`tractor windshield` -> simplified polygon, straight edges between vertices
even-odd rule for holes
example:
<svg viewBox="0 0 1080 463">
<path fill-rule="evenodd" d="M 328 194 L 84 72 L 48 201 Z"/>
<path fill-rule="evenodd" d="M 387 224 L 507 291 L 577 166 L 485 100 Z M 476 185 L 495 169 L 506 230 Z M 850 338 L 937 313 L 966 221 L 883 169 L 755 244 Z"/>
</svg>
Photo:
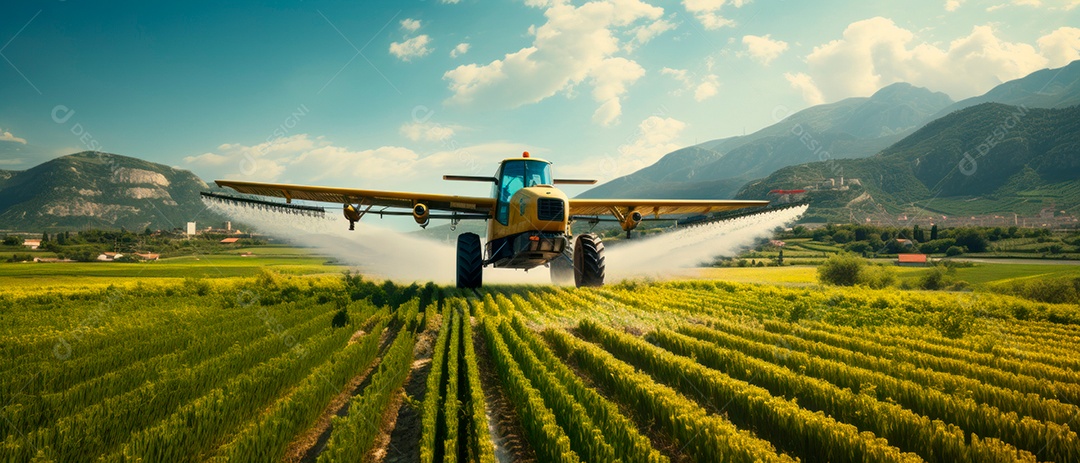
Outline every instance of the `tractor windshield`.
<svg viewBox="0 0 1080 463">
<path fill-rule="evenodd" d="M 550 164 L 544 161 L 523 159 L 521 160 L 512 160 L 503 162 L 498 175 L 498 180 L 493 189 L 493 196 L 497 199 L 496 210 L 496 220 L 504 226 L 508 223 L 509 200 L 511 196 L 523 187 L 530 187 L 538 185 L 548 185 L 552 184 Z"/>
</svg>

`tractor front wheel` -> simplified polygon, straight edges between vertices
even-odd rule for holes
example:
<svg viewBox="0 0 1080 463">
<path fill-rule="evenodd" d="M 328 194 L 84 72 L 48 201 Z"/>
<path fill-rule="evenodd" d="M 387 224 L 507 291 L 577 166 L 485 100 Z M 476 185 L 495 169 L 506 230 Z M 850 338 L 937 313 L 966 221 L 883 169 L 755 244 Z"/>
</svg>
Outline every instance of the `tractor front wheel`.
<svg viewBox="0 0 1080 463">
<path fill-rule="evenodd" d="M 604 285 L 605 267 L 604 246 L 600 237 L 595 234 L 581 234 L 575 240 L 573 257 L 574 267 L 574 279 L 577 287 L 589 286 L 598 287 Z"/>
<path fill-rule="evenodd" d="M 482 284 L 482 279 L 483 261 L 480 240 L 479 236 L 474 233 L 463 233 L 458 236 L 457 245 L 457 265 L 456 280 L 458 288 L 479 288 Z"/>
</svg>

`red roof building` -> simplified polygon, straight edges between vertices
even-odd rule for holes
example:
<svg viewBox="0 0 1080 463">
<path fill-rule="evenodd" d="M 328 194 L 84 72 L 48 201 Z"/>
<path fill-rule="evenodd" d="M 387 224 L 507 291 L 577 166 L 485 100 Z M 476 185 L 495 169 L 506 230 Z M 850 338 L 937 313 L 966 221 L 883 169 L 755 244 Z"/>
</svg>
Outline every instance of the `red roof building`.
<svg viewBox="0 0 1080 463">
<path fill-rule="evenodd" d="M 928 259 L 926 254 L 907 253 L 898 254 L 897 264 L 901 265 L 924 266 L 928 264 Z"/>
<path fill-rule="evenodd" d="M 233 244 L 237 243 L 240 239 L 241 238 L 232 237 L 230 238 L 226 238 L 221 240 L 220 243 L 225 244 Z"/>
</svg>

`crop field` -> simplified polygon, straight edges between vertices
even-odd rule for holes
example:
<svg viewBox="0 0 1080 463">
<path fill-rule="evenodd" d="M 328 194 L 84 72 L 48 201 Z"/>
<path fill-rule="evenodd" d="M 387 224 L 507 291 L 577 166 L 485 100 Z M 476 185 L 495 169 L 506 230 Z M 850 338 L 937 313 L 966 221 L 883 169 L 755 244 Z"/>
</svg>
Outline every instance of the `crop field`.
<svg viewBox="0 0 1080 463">
<path fill-rule="evenodd" d="M 431 284 L 402 286 L 350 276 L 297 276 L 266 272 L 253 277 L 148 281 L 139 284 L 38 291 L 22 286 L 0 288 L 0 461 L 219 462 L 460 461 L 672 462 L 763 461 L 1080 461 L 1080 322 L 1079 308 L 987 294 L 762 285 L 702 280 L 619 284 L 591 290 L 540 286 L 493 286 L 476 293 Z"/>
</svg>

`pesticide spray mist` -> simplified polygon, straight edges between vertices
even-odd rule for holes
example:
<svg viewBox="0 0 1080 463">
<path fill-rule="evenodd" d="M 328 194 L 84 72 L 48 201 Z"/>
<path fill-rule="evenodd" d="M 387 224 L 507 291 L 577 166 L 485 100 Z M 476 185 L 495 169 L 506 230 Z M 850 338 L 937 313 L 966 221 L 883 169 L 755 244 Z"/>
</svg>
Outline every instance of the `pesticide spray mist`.
<svg viewBox="0 0 1080 463">
<path fill-rule="evenodd" d="M 231 203 L 205 201 L 212 210 L 265 233 L 299 246 L 310 247 L 343 263 L 359 268 L 362 272 L 402 282 L 433 282 L 453 285 L 455 277 L 455 246 L 383 228 L 369 220 L 357 224 L 356 231 L 348 231 L 342 218 L 317 217 L 268 211 Z M 608 247 L 606 251 L 607 281 L 612 283 L 625 279 L 639 277 L 665 278 L 677 273 L 682 269 L 709 262 L 716 257 L 733 255 L 759 238 L 768 236 L 774 228 L 791 223 L 805 212 L 806 206 L 793 208 L 689 227 L 624 244 Z M 546 284 L 550 281 L 548 269 L 541 267 L 528 272 L 487 268 L 484 273 L 484 283 L 527 283 Z"/>
</svg>

